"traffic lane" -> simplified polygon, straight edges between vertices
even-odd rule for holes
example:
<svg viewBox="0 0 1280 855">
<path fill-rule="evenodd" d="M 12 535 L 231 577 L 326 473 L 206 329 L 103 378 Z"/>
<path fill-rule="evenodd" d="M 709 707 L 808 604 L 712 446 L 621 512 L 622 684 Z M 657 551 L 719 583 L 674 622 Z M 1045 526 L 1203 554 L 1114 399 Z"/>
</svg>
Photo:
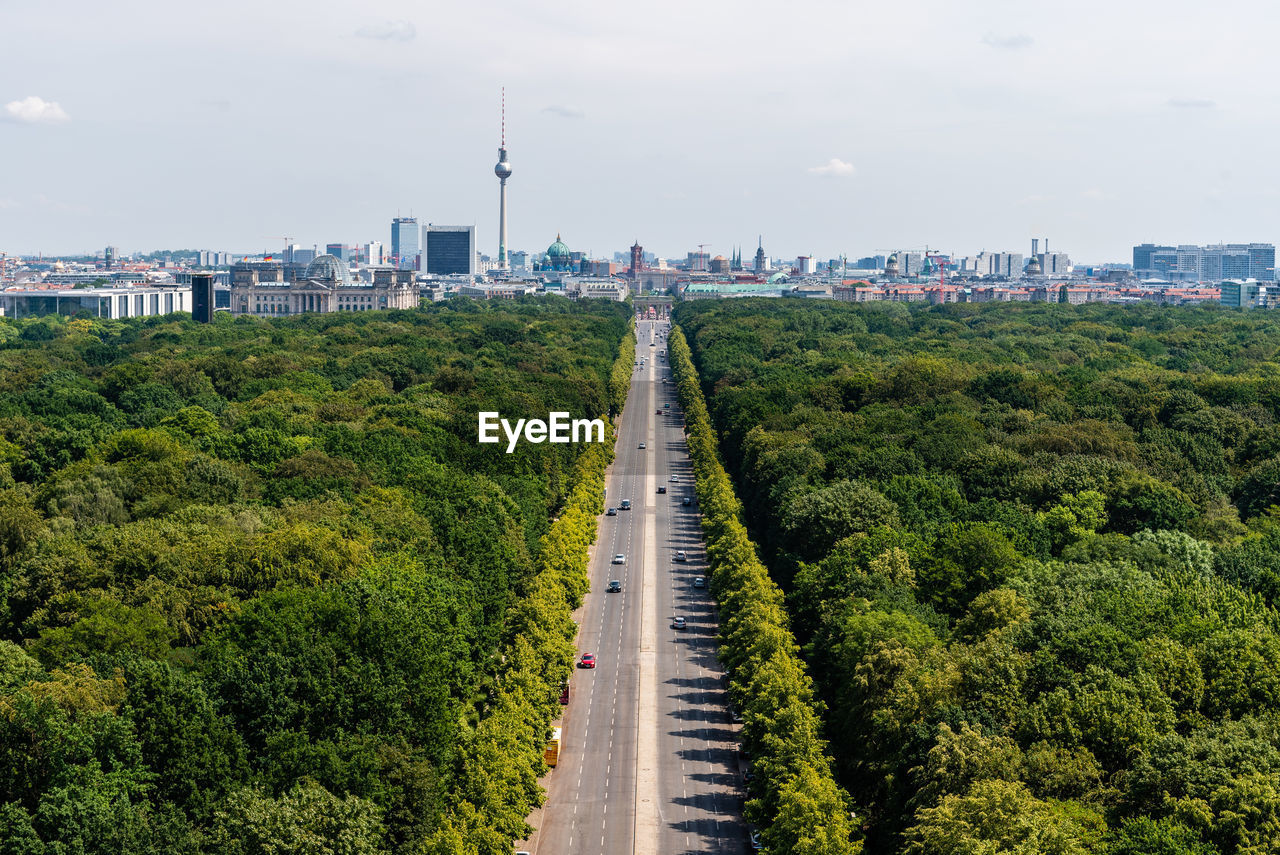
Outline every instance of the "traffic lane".
<svg viewBox="0 0 1280 855">
<path fill-rule="evenodd" d="M 701 625 L 704 612 L 713 623 L 714 616 L 706 590 L 692 588 L 692 578 L 701 569 L 696 558 L 701 552 L 695 528 L 690 527 L 685 536 L 673 543 L 695 556 L 695 562 L 666 562 L 668 584 L 665 599 L 671 612 L 686 617 L 686 630 L 672 630 L 667 644 L 673 648 L 667 659 L 671 675 L 663 685 L 667 695 L 664 705 L 668 720 L 664 785 L 669 804 L 665 844 L 667 851 L 740 851 L 739 827 L 734 825 L 734 813 L 740 809 L 735 768 L 736 742 L 732 728 L 726 722 L 723 681 L 713 669 L 717 667 L 713 627 L 704 640 Z M 688 515 L 679 513 L 683 506 L 669 502 L 663 520 L 670 526 Z"/>
<path fill-rule="evenodd" d="M 596 669 L 577 668 L 571 679 L 571 701 L 562 721 L 562 759 L 550 777 L 547 807 L 542 816 L 542 829 L 531 841 L 534 851 L 594 851 L 598 843 L 600 853 L 629 852 L 633 775 L 627 774 L 636 741 L 634 717 L 636 662 L 627 663 L 627 650 L 634 650 L 638 624 L 627 605 L 637 540 L 644 528 L 630 512 L 619 511 L 616 516 L 600 516 L 603 535 L 598 537 L 589 564 L 591 588 L 581 611 L 576 653 L 593 652 L 597 657 Z M 630 450 L 625 442 L 647 426 L 647 400 L 636 406 L 625 407 L 619 430 L 618 449 L 608 480 L 611 506 L 632 487 L 647 461 Z M 624 587 L 621 594 L 607 594 L 607 580 L 620 577 Z M 612 555 L 620 552 L 629 557 L 622 565 L 612 564 Z"/>
</svg>

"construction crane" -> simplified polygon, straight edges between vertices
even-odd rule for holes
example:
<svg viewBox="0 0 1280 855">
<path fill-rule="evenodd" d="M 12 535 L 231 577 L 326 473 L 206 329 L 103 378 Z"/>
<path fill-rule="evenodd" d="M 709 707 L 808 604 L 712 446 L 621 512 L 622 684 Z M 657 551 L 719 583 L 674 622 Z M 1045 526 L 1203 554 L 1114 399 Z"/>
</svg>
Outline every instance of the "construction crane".
<svg viewBox="0 0 1280 855">
<path fill-rule="evenodd" d="M 284 241 L 285 250 L 283 254 L 282 261 L 287 259 L 290 254 L 290 249 L 292 246 L 292 238 L 288 236 L 267 236 L 263 239 L 276 240 L 280 240 Z"/>
</svg>

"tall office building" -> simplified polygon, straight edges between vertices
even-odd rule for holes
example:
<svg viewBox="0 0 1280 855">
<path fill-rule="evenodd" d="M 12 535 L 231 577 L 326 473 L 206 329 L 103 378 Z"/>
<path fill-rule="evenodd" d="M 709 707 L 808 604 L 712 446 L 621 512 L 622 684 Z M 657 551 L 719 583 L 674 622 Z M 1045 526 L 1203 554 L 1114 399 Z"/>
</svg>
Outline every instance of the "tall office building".
<svg viewBox="0 0 1280 855">
<path fill-rule="evenodd" d="M 1255 279 L 1261 281 L 1275 281 L 1275 246 L 1268 243 L 1249 243 L 1251 244 L 1181 245 L 1176 247 L 1145 244 L 1134 247 L 1134 270 L 1139 271 L 1151 271 L 1162 278 L 1211 282 L 1223 279 Z"/>
<path fill-rule="evenodd" d="M 386 260 L 384 246 L 381 242 L 375 241 L 371 241 L 365 245 L 364 250 L 365 260 L 365 264 L 369 266 L 380 266 L 385 264 Z"/>
<path fill-rule="evenodd" d="M 439 226 L 429 224 L 423 228 L 423 272 L 436 275 L 455 275 L 459 274 L 472 275 L 476 272 L 475 226 Z"/>
<path fill-rule="evenodd" d="M 353 259 L 352 254 L 353 247 L 349 245 L 338 243 L 331 243 L 326 245 L 326 253 L 338 258 L 344 262 L 350 263 Z"/>
<path fill-rule="evenodd" d="M 192 273 L 191 278 L 192 308 L 193 319 L 199 323 L 211 323 L 213 319 L 215 310 L 215 300 L 214 277 L 209 273 Z"/>
<path fill-rule="evenodd" d="M 393 219 L 392 228 L 391 253 L 391 262 L 396 269 L 407 270 L 419 270 L 419 226 L 415 217 L 398 217 Z"/>
</svg>

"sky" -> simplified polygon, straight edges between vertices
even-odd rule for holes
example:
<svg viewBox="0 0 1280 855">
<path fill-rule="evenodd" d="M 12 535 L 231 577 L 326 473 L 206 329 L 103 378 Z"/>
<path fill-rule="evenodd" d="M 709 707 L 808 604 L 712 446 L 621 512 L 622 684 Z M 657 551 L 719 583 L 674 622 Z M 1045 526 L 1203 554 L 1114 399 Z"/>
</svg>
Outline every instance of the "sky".
<svg viewBox="0 0 1280 855">
<path fill-rule="evenodd" d="M 1126 261 L 1135 243 L 1276 242 L 1280 237 L 1280 161 L 1273 154 L 1280 129 L 1280 58 L 1273 43 L 1280 10 L 1263 0 L 1072 0 L 899 0 L 893 4 L 822 0 L 649 0 L 639 4 L 530 0 L 162 3 L 155 0 L 0 0 L 0 252 L 60 254 L 185 248 L 255 252 L 296 244 L 390 242 L 390 220 L 400 214 L 439 224 L 476 224 L 478 248 L 496 255 L 501 91 L 505 86 L 510 247 L 540 252 L 560 234 L 569 246 L 603 258 L 637 241 L 661 257 L 677 258 L 705 243 L 712 254 L 754 253 L 759 238 L 770 256 L 853 257 L 893 249 L 1028 251 L 1035 236 L 1080 262 Z"/>
</svg>

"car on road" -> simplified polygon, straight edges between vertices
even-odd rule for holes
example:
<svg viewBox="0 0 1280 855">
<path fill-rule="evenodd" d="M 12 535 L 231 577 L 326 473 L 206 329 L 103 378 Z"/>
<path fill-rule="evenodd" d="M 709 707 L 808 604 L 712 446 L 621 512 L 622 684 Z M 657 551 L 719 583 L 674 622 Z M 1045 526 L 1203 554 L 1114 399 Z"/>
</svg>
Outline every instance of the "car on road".
<svg viewBox="0 0 1280 855">
<path fill-rule="evenodd" d="M 674 483 L 678 483 L 679 481 L 679 476 L 677 475 L 673 475 L 670 477 L 670 481 Z"/>
<path fill-rule="evenodd" d="M 661 409 L 659 409 L 655 411 L 657 415 L 665 415 L 664 411 Z"/>
<path fill-rule="evenodd" d="M 642 450 L 646 448 L 646 443 L 641 441 L 638 445 L 638 449 Z"/>
<path fill-rule="evenodd" d="M 618 510 L 631 510 L 631 504 L 630 500 L 621 500 Z"/>
<path fill-rule="evenodd" d="M 694 578 L 692 584 L 694 588 L 702 589 L 706 587 L 706 582 L 705 577 L 699 576 Z"/>
<path fill-rule="evenodd" d="M 669 409 L 670 407 L 670 403 L 664 403 L 664 409 Z"/>
<path fill-rule="evenodd" d="M 665 486 L 659 486 L 657 489 L 657 493 L 660 494 L 664 494 L 668 491 L 667 490 Z"/>
<path fill-rule="evenodd" d="M 655 347 L 656 345 L 655 343 L 651 341 L 649 346 L 651 347 Z"/>
<path fill-rule="evenodd" d="M 612 564 L 618 565 L 625 564 L 625 554 L 619 553 L 615 554 L 612 560 Z"/>
<path fill-rule="evenodd" d="M 590 653 L 583 653 L 579 662 L 579 667 L 583 668 L 594 669 L 596 666 L 596 658 L 594 654 Z"/>
<path fill-rule="evenodd" d="M 687 562 L 687 555 L 685 551 L 681 550 L 677 550 L 675 554 L 675 562 Z"/>
<path fill-rule="evenodd" d="M 617 516 L 617 509 L 613 507 L 609 507 L 606 512 L 606 516 Z"/>
<path fill-rule="evenodd" d="M 613 593 L 617 593 L 622 591 L 622 584 L 620 580 L 609 580 L 607 591 Z"/>
<path fill-rule="evenodd" d="M 686 619 L 683 617 L 675 617 L 673 620 L 672 627 L 673 629 L 682 630 L 686 628 Z"/>
<path fill-rule="evenodd" d="M 693 503 L 690 497 L 687 496 L 682 498 L 682 503 L 681 501 L 682 506 L 689 506 Z"/>
</svg>

